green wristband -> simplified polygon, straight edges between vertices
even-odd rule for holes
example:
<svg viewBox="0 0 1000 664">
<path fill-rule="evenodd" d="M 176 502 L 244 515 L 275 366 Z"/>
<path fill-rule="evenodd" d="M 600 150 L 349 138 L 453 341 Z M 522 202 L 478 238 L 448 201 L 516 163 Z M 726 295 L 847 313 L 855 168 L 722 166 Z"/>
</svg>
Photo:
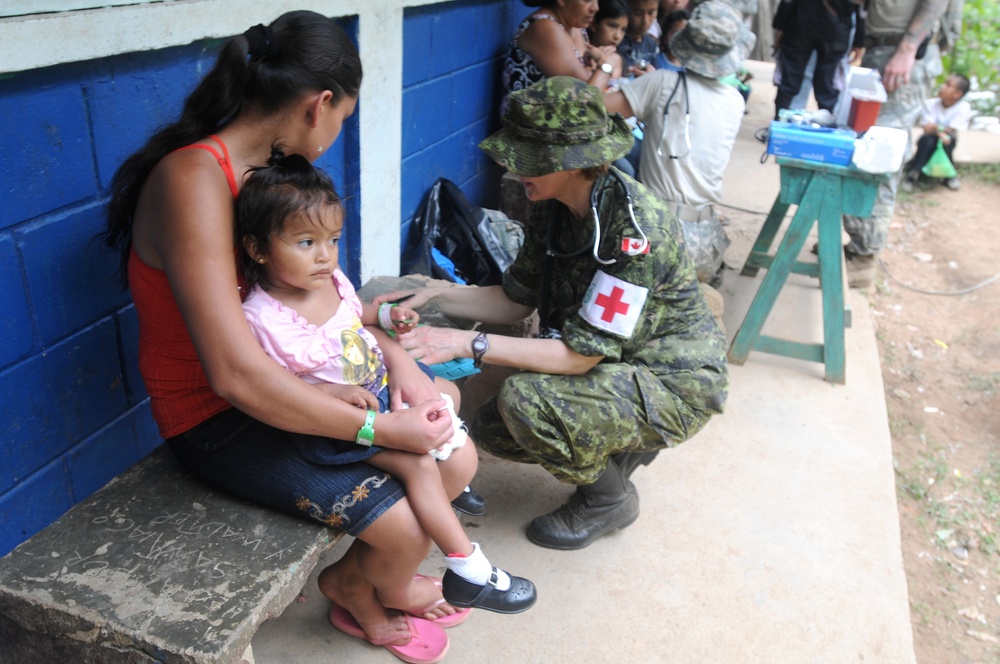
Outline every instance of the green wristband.
<svg viewBox="0 0 1000 664">
<path fill-rule="evenodd" d="M 356 444 L 371 447 L 374 442 L 374 424 L 376 412 L 372 410 L 368 410 L 366 416 L 365 421 L 362 427 L 358 432 L 356 439 Z"/>
</svg>

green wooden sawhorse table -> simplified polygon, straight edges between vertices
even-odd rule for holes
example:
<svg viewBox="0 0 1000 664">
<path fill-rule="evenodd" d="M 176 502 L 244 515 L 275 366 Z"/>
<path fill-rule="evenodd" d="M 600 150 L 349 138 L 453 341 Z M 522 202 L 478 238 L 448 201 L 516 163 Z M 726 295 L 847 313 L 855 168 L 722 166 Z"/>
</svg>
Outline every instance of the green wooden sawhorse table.
<svg viewBox="0 0 1000 664">
<path fill-rule="evenodd" d="M 825 364 L 826 381 L 839 384 L 846 383 L 844 330 L 846 325 L 845 308 L 843 247 L 841 241 L 842 214 L 849 214 L 864 217 L 870 215 L 880 183 L 888 178 L 889 174 L 872 174 L 850 167 L 779 157 L 781 188 L 741 273 L 745 276 L 755 276 L 761 267 L 767 270 L 743 322 L 732 341 L 728 355 L 729 361 L 738 365 L 745 364 L 751 349 Z M 761 330 L 790 272 L 819 278 L 822 291 L 823 317 L 823 344 L 806 343 L 762 335 Z M 818 223 L 818 262 L 808 263 L 796 260 L 814 223 Z M 798 207 L 776 252 L 769 254 L 771 246 L 788 209 L 793 204 Z"/>
</svg>

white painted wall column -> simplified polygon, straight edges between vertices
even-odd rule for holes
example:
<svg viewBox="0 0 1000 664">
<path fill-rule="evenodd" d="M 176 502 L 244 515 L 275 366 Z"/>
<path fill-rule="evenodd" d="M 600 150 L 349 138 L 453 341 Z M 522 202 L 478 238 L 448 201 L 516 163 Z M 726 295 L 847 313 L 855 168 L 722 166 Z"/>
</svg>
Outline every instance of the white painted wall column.
<svg viewBox="0 0 1000 664">
<path fill-rule="evenodd" d="M 403 8 L 395 0 L 368 0 L 365 11 L 359 15 L 358 39 L 364 73 L 359 102 L 360 148 L 361 235 L 360 282 L 364 284 L 375 275 L 398 275 L 400 264 L 399 250 L 401 229 L 400 210 L 401 182 Z"/>
</svg>

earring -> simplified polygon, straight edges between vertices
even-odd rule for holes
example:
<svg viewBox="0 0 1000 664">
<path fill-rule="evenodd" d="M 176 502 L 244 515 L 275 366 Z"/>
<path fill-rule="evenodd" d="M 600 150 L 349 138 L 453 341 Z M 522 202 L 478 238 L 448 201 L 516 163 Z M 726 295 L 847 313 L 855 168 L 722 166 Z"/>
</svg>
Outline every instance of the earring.
<svg viewBox="0 0 1000 664">
<path fill-rule="evenodd" d="M 258 259 L 258 261 L 260 264 L 264 264 L 265 263 L 265 259 L 263 258 Z"/>
<path fill-rule="evenodd" d="M 321 153 L 322 153 L 323 149 L 324 148 L 320 145 L 317 149 L 318 152 Z"/>
</svg>

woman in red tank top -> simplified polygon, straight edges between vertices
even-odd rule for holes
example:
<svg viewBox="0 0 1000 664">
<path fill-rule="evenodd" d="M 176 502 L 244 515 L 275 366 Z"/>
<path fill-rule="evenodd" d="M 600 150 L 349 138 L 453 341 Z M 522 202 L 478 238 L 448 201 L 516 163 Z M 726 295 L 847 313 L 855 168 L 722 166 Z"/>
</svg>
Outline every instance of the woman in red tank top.
<svg viewBox="0 0 1000 664">
<path fill-rule="evenodd" d="M 298 10 L 279 17 L 269 26 L 257 25 L 223 45 L 215 65 L 188 98 L 178 121 L 160 130 L 121 166 L 112 184 L 106 240 L 119 250 L 140 321 L 140 366 L 160 432 L 183 463 L 205 481 L 226 492 L 306 518 L 316 519 L 358 538 L 341 560 L 320 573 L 320 590 L 335 603 L 340 628 L 353 617 L 367 639 L 404 655 L 410 647 L 448 647 L 442 629 L 465 616 L 444 602 L 435 580 L 414 575 L 431 547 L 394 478 L 366 464 L 318 467 L 300 458 L 289 440 L 288 431 L 354 441 L 365 425 L 365 412 L 295 377 L 267 356 L 251 333 L 243 316 L 235 256 L 233 201 L 250 166 L 265 164 L 274 149 L 317 159 L 338 137 L 343 121 L 354 112 L 362 76 L 360 60 L 352 42 L 334 21 L 312 12 Z M 417 406 L 379 415 L 374 440 L 379 446 L 422 454 L 442 444 L 450 435 L 449 418 L 430 419 L 444 405 L 433 383 L 409 362 L 394 370 L 393 400 Z M 440 464 L 442 479 L 453 498 L 459 494 L 475 473 L 475 456 Z M 390 364 L 394 348 L 385 346 L 386 363 Z"/>
</svg>

